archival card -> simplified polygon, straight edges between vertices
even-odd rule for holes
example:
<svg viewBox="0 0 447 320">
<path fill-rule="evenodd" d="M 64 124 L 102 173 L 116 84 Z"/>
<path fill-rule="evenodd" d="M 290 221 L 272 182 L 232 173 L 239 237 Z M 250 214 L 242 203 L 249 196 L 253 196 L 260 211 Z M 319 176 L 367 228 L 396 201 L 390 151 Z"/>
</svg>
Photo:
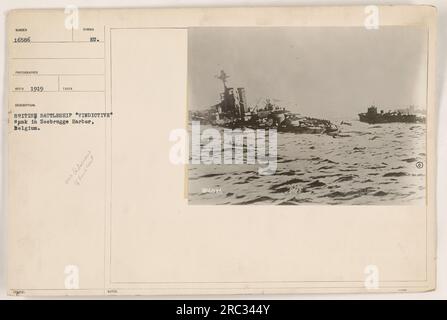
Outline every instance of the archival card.
<svg viewBox="0 0 447 320">
<path fill-rule="evenodd" d="M 409 292 L 434 290 L 436 283 L 435 187 L 436 183 L 436 111 L 435 88 L 436 8 L 429 6 L 356 6 L 352 7 L 193 8 L 185 9 L 95 9 L 13 10 L 7 16 L 8 70 L 8 233 L 8 286 L 10 295 L 125 295 L 326 293 L 337 292 Z"/>
</svg>

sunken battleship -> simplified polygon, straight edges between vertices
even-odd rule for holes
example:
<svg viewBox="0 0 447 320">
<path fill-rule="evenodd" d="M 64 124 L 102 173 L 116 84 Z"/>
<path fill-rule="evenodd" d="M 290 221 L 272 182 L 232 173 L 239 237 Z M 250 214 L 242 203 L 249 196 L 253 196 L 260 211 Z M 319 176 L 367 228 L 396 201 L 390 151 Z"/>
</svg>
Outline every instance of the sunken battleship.
<svg viewBox="0 0 447 320">
<path fill-rule="evenodd" d="M 397 122 L 406 123 L 425 123 L 425 116 L 423 116 L 423 111 L 417 110 L 412 106 L 410 108 L 403 110 L 390 111 L 384 112 L 382 109 L 379 113 L 376 106 L 373 105 L 368 108 L 366 113 L 360 113 L 359 118 L 361 122 L 365 122 L 369 124 L 388 123 L 393 123 Z"/>
<path fill-rule="evenodd" d="M 249 106 L 247 102 L 245 88 L 240 87 L 236 88 L 228 87 L 227 84 L 228 75 L 222 70 L 216 78 L 222 81 L 224 90 L 220 95 L 220 102 L 210 107 L 204 111 L 195 111 L 190 113 L 191 120 L 198 121 L 202 123 L 207 124 L 235 129 L 237 128 L 266 129 L 275 128 L 279 132 L 288 132 L 306 134 L 326 134 L 333 135 L 337 133 L 339 128 L 328 120 L 319 119 L 300 115 L 289 111 L 284 107 L 279 106 L 273 103 L 271 99 L 266 99 L 262 106 Z"/>
</svg>

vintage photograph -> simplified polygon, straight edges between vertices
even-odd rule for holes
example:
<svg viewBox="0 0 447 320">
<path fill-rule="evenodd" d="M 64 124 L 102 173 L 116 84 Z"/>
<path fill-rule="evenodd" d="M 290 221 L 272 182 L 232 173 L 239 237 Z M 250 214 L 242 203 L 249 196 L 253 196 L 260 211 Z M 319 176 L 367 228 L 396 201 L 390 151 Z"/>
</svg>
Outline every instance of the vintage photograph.
<svg viewBox="0 0 447 320">
<path fill-rule="evenodd" d="M 424 205 L 426 189 L 426 124 L 427 86 L 427 29 L 415 26 L 387 26 L 372 30 L 361 27 L 199 27 L 188 29 L 188 107 L 190 142 L 187 191 L 189 205 Z"/>
</svg>

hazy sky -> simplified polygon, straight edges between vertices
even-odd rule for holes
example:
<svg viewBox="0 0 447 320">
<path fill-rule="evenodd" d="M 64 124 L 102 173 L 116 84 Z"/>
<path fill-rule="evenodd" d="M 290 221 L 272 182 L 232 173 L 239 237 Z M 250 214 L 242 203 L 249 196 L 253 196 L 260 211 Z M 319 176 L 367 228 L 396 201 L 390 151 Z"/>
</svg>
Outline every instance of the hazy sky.
<svg viewBox="0 0 447 320">
<path fill-rule="evenodd" d="M 229 76 L 228 85 L 234 87 L 245 87 L 249 105 L 254 105 L 260 99 L 270 98 L 280 100 L 279 104 L 304 115 L 333 118 L 337 116 L 355 118 L 372 103 L 387 110 L 407 107 L 412 104 L 419 108 L 425 108 L 427 72 L 427 34 L 425 29 L 417 27 L 382 27 L 378 30 L 367 30 L 361 27 L 305 28 L 294 27 L 284 28 L 193 28 L 189 30 L 188 51 L 188 90 L 189 108 L 194 109 L 203 109 L 219 102 L 219 95 L 223 88 L 222 82 L 214 77 L 223 69 Z"/>
</svg>

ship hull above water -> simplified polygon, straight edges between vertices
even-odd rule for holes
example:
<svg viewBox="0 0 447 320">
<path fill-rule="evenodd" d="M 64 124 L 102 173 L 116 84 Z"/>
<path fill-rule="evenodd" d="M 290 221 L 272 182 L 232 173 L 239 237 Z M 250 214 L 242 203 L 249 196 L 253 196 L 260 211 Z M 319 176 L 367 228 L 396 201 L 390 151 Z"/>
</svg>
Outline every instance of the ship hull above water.
<svg viewBox="0 0 447 320">
<path fill-rule="evenodd" d="M 277 129 L 278 132 L 284 132 L 300 134 L 335 134 L 339 132 L 339 128 L 335 125 L 331 123 L 324 125 L 316 126 L 294 125 L 281 125 L 270 124 L 272 125 L 262 123 L 260 124 L 254 123 L 232 122 L 228 122 L 224 123 L 221 121 L 219 122 L 212 122 L 213 125 L 233 129 L 242 129 L 247 128 L 256 130 L 257 129 Z"/>
<path fill-rule="evenodd" d="M 360 121 L 363 122 L 370 124 L 394 123 L 425 123 L 425 118 L 414 115 L 382 115 L 378 114 L 374 116 L 371 116 L 365 113 L 360 113 L 359 116 Z"/>
</svg>

